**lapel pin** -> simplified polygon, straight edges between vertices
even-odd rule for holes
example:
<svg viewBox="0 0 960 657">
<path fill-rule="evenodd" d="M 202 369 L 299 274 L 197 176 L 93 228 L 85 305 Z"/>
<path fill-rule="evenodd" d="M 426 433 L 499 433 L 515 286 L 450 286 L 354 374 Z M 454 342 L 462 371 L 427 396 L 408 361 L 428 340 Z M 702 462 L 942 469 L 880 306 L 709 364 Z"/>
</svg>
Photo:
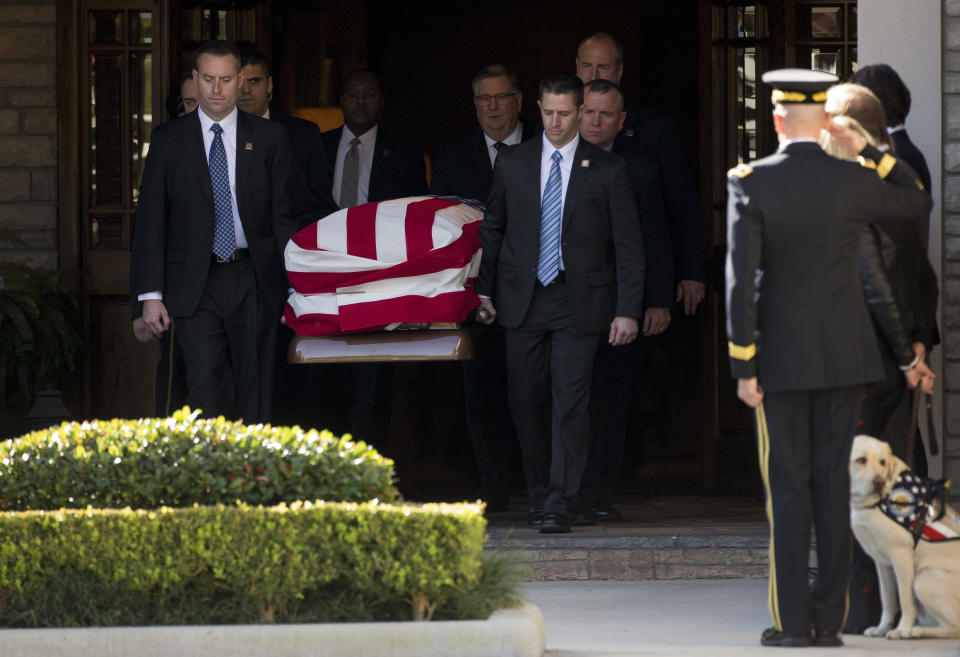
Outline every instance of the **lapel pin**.
<svg viewBox="0 0 960 657">
<path fill-rule="evenodd" d="M 244 146 L 244 150 L 251 151 L 255 150 L 254 149 L 252 142 L 245 142 Z"/>
<path fill-rule="evenodd" d="M 627 129 L 624 131 L 624 135 L 628 137 L 633 137 L 634 135 L 634 131 L 631 129 Z"/>
<path fill-rule="evenodd" d="M 590 166 L 590 161 L 589 159 L 585 159 L 581 161 L 581 167 L 583 167 L 585 168 Z"/>
<path fill-rule="evenodd" d="M 382 156 L 385 157 L 386 157 L 390 156 L 391 152 L 391 150 L 389 149 L 384 149 L 382 152 Z"/>
</svg>

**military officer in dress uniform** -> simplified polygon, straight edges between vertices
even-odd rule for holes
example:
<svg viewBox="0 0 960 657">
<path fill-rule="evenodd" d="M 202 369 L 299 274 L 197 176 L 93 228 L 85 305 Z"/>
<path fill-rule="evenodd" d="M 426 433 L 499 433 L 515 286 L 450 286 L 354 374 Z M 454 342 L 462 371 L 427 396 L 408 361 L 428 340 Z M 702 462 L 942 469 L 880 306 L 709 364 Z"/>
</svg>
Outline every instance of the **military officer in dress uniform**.
<svg viewBox="0 0 960 657">
<path fill-rule="evenodd" d="M 773 118 L 780 145 L 775 154 L 729 171 L 726 282 L 727 327 L 732 375 L 738 379 L 738 397 L 755 410 L 759 454 L 771 535 L 768 599 L 773 626 L 762 633 L 761 644 L 777 646 L 838 646 L 846 608 L 847 574 L 851 550 L 848 461 L 863 384 L 883 379 L 883 369 L 858 270 L 858 239 L 866 223 L 879 220 L 909 219 L 929 211 L 929 200 L 918 181 L 896 159 L 869 146 L 862 137 L 832 122 L 824 110 L 825 91 L 838 78 L 822 72 L 786 69 L 764 73 L 763 82 L 772 86 Z M 824 129 L 860 155 L 859 163 L 830 158 L 816 142 Z M 808 548 L 811 523 L 816 531 L 818 571 L 812 594 L 808 581 Z M 917 360 L 902 367 L 912 388 L 919 381 L 923 367 Z"/>
</svg>

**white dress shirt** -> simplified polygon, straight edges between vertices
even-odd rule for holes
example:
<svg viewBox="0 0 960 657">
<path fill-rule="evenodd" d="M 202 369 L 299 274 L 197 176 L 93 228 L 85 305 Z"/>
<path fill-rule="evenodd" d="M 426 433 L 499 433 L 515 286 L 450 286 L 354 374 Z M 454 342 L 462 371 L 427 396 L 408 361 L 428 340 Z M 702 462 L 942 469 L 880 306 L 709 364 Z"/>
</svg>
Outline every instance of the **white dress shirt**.
<svg viewBox="0 0 960 657">
<path fill-rule="evenodd" d="M 360 141 L 359 147 L 359 167 L 357 205 L 368 202 L 369 185 L 378 130 L 378 126 L 375 126 L 359 137 Z M 340 197 L 343 173 L 344 160 L 351 147 L 351 142 L 355 136 L 346 125 L 344 125 L 337 151 L 336 157 L 332 192 L 335 201 L 340 205 Z"/>
<path fill-rule="evenodd" d="M 560 149 L 555 148 L 544 133 L 542 137 L 542 147 L 540 181 L 540 196 L 541 202 L 553 163 L 552 155 L 557 149 L 561 154 L 562 158 L 559 163 L 561 176 L 561 200 L 560 211 L 562 219 L 565 205 L 565 200 L 570 176 L 574 162 L 574 157 L 580 138 L 579 134 L 575 134 L 574 138 Z M 560 271 L 564 270 L 562 251 L 562 238 L 557 245 L 560 252 Z"/>
<path fill-rule="evenodd" d="M 484 132 L 483 134 L 486 144 L 491 166 L 493 168 L 498 152 L 495 146 L 497 142 Z M 502 141 L 505 145 L 513 145 L 521 143 L 523 130 L 523 126 L 518 122 L 516 127 L 512 134 Z"/>
</svg>

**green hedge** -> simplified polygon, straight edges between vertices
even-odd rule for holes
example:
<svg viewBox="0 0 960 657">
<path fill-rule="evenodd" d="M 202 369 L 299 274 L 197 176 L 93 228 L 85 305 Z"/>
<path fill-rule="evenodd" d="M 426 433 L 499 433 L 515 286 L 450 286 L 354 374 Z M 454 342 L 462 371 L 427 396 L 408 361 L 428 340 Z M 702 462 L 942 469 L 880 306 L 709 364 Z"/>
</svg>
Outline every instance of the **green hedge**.
<svg viewBox="0 0 960 657">
<path fill-rule="evenodd" d="M 200 419 L 187 407 L 166 418 L 66 423 L 0 443 L 0 510 L 79 508 L 151 508 L 235 503 L 270 505 L 298 500 L 369 501 L 393 502 L 399 498 L 393 480 L 393 463 L 362 443 L 335 437 L 330 433 L 264 425 L 248 425 L 219 418 Z"/>
<path fill-rule="evenodd" d="M 0 513 L 0 625 L 10 627 L 277 622 L 446 618 L 453 617 L 483 581 L 482 547 L 485 529 L 481 506 L 472 504 L 404 506 L 318 502 L 266 508 L 242 505 L 151 510 L 69 510 Z M 505 601 L 491 601 L 494 609 Z"/>
</svg>

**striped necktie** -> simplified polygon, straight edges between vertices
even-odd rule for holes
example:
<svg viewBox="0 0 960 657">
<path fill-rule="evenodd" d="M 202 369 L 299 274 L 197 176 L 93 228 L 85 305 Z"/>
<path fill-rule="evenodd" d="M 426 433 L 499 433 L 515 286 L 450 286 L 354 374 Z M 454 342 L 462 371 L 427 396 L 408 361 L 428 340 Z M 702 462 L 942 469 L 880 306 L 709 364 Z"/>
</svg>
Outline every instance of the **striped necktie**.
<svg viewBox="0 0 960 657">
<path fill-rule="evenodd" d="M 359 146 L 361 142 L 359 138 L 355 137 L 350 142 L 351 146 L 344 158 L 340 196 L 340 208 L 346 208 L 357 205 L 359 177 Z"/>
<path fill-rule="evenodd" d="M 560 254 L 559 245 L 561 230 L 561 182 L 560 161 L 563 157 L 559 151 L 555 151 L 552 156 L 553 161 L 543 195 L 541 209 L 540 248 L 537 270 L 537 277 L 543 286 L 547 286 L 556 278 L 559 272 Z"/>
<path fill-rule="evenodd" d="M 221 137 L 222 128 L 218 123 L 214 123 L 210 128 L 215 134 L 211 144 L 208 162 L 214 199 L 215 213 L 215 226 L 213 246 L 213 251 L 220 259 L 227 259 L 231 257 L 236 249 L 236 239 L 232 208 L 232 201 L 225 148 Z"/>
</svg>

